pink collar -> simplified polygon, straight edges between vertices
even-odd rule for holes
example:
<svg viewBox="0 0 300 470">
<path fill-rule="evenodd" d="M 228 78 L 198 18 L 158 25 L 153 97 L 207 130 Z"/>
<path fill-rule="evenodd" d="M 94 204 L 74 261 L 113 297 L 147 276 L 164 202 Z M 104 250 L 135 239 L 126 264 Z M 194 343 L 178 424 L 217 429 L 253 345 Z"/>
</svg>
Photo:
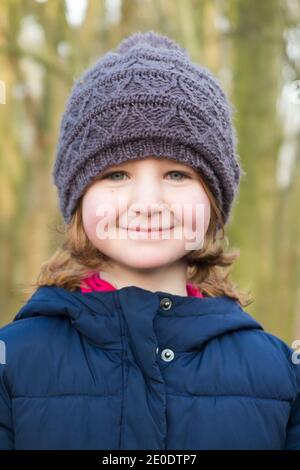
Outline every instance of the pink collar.
<svg viewBox="0 0 300 470">
<path fill-rule="evenodd" d="M 81 292 L 84 293 L 96 291 L 111 291 L 116 289 L 112 284 L 102 279 L 98 273 L 95 273 L 90 276 L 84 279 L 81 284 Z M 189 281 L 186 285 L 187 293 L 188 296 L 192 296 L 196 297 L 203 298 L 204 296 L 199 289 L 192 284 Z"/>
</svg>

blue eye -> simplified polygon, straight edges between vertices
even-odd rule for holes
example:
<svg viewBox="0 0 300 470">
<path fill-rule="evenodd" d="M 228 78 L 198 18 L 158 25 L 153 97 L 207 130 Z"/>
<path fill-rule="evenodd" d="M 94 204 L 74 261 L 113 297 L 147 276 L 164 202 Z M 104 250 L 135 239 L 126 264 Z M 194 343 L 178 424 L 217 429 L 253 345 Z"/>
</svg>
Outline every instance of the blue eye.
<svg viewBox="0 0 300 470">
<path fill-rule="evenodd" d="M 188 175 L 180 171 L 171 171 L 167 174 L 174 174 L 174 173 L 178 175 L 178 174 L 182 176 L 184 180 L 184 178 L 190 178 Z M 181 177 L 180 179 L 182 179 Z"/>
<path fill-rule="evenodd" d="M 127 173 L 123 171 L 113 171 L 115 172 L 111 172 L 103 176 L 103 179 L 109 179 L 113 181 L 121 181 L 123 180 L 122 176 L 121 178 L 113 178 L 113 176 L 118 175 L 127 175 Z M 190 176 L 180 171 L 175 170 L 167 173 L 168 175 L 172 174 L 179 175 L 179 178 L 175 178 L 175 180 L 180 181 L 183 179 L 187 178 L 190 179 Z"/>
<path fill-rule="evenodd" d="M 121 175 L 119 174 L 123 175 L 121 174 L 125 175 L 126 173 L 122 171 L 116 171 L 114 172 L 109 173 L 103 177 L 105 178 L 103 179 L 111 179 L 113 178 L 110 178 L 114 175 L 118 174 Z M 112 180 L 117 181 L 119 180 L 120 181 L 123 179 L 118 178 L 116 179 L 114 179 Z"/>
</svg>

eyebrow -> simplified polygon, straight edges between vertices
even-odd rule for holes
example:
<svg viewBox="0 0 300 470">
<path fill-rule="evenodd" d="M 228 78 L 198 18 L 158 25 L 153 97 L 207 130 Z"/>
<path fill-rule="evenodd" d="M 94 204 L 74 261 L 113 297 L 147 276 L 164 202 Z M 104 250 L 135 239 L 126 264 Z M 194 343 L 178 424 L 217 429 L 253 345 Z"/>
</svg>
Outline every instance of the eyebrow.
<svg viewBox="0 0 300 470">
<path fill-rule="evenodd" d="M 193 168 L 189 166 L 187 166 L 179 162 L 175 161 L 174 162 L 170 161 L 168 162 L 161 162 L 165 167 L 169 166 L 173 166 L 181 168 L 184 171 L 188 171 L 195 172 L 197 171 Z M 116 165 L 112 165 L 104 170 L 103 171 L 103 172 L 108 171 L 112 171 L 117 168 L 126 166 L 130 167 L 134 162 L 130 162 L 126 161 L 127 162 L 122 162 Z"/>
</svg>

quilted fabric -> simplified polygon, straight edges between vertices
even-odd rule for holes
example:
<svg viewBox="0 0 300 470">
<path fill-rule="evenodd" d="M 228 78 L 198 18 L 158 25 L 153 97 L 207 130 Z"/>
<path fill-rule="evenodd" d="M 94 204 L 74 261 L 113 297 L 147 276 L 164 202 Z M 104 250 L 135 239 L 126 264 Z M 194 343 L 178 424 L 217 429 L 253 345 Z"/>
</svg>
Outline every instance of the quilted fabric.
<svg viewBox="0 0 300 470">
<path fill-rule="evenodd" d="M 72 292 L 55 286 L 39 288 L 22 308 L 12 322 L 0 329 L 0 340 L 6 344 L 6 363 L 0 365 L 0 449 L 214 449 L 300 449 L 300 366 L 291 361 L 292 351 L 286 343 L 269 333 L 234 301 L 226 296 L 201 298 L 190 296 L 179 296 L 159 291 L 153 292 L 133 286 L 111 291 L 83 293 L 79 290 Z"/>
</svg>

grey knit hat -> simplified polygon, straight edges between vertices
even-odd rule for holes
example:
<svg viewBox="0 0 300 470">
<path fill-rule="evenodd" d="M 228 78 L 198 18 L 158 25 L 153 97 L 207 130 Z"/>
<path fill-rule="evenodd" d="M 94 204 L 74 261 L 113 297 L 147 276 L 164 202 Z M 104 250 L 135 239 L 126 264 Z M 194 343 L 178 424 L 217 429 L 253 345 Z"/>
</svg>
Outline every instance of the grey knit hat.
<svg viewBox="0 0 300 470">
<path fill-rule="evenodd" d="M 236 152 L 237 138 L 232 122 L 232 114 L 235 109 L 226 96 L 217 78 L 206 68 L 192 62 L 187 51 L 173 40 L 153 31 L 144 33 L 138 32 L 124 39 L 115 50 L 108 52 L 75 81 L 60 123 L 60 133 L 53 173 L 54 181 L 58 189 L 61 211 L 66 223 L 70 222 L 79 199 L 95 176 L 109 166 L 129 160 L 142 159 L 147 157 L 170 158 L 198 170 L 215 197 L 222 214 L 224 224 L 228 221 L 233 202 L 237 194 L 240 178 L 245 173 L 239 163 L 239 158 Z"/>
</svg>

